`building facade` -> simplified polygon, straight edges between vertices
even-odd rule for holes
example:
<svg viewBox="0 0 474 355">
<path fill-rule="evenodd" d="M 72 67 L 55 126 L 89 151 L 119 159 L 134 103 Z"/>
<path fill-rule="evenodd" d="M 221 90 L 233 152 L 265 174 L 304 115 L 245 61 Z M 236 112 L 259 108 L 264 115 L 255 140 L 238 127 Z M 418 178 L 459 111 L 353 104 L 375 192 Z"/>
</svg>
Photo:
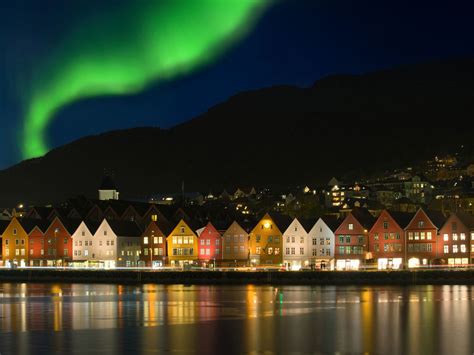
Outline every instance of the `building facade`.
<svg viewBox="0 0 474 355">
<path fill-rule="evenodd" d="M 235 220 L 225 231 L 222 236 L 223 246 L 223 266 L 247 266 L 249 263 L 249 235 L 241 225 Z"/>
<path fill-rule="evenodd" d="M 308 244 L 308 234 L 303 226 L 297 218 L 295 218 L 284 232 L 282 237 L 283 241 L 283 265 L 289 270 L 299 270 L 303 267 L 309 267 L 310 263 L 310 256 Z"/>
<path fill-rule="evenodd" d="M 192 228 L 182 218 L 167 238 L 168 252 L 168 256 L 171 266 L 180 267 L 185 267 L 188 265 L 197 265 L 198 255 L 198 239 Z"/>
</svg>

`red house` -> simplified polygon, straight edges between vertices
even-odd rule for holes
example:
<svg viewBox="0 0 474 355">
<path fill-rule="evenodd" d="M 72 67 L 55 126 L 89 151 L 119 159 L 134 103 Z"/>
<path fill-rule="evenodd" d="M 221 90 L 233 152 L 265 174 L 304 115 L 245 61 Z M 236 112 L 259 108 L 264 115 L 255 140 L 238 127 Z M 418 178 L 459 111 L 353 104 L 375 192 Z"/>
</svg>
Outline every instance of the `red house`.
<svg viewBox="0 0 474 355">
<path fill-rule="evenodd" d="M 470 239 L 474 236 L 474 216 L 463 213 L 452 213 L 439 231 L 437 247 L 438 256 L 442 264 L 452 266 L 466 265 L 470 263 L 471 255 L 471 242 L 474 246 L 474 242 Z"/>
<path fill-rule="evenodd" d="M 396 212 L 383 210 L 372 227 L 369 232 L 369 251 L 372 257 L 377 264 L 378 269 L 401 269 L 405 264 L 406 260 L 404 259 L 405 253 L 405 233 L 404 229 L 412 219 L 414 215 L 413 213 Z"/>
<path fill-rule="evenodd" d="M 213 265 L 215 266 L 218 261 L 222 259 L 222 237 L 218 230 L 214 226 L 210 221 L 201 231 L 201 232 L 198 236 L 198 259 L 203 266 L 209 265 Z"/>
<path fill-rule="evenodd" d="M 46 262 L 45 245 L 46 245 L 44 233 L 48 228 L 50 224 L 50 220 L 38 220 L 35 224 L 33 228 L 28 234 L 29 260 L 30 266 L 45 266 Z"/>
<path fill-rule="evenodd" d="M 56 266 L 62 266 L 67 265 L 68 262 L 72 261 L 72 235 L 78 227 L 81 221 L 72 219 L 62 219 L 56 217 L 51 223 L 44 234 L 45 240 L 44 253 L 47 260 L 47 265 Z"/>
<path fill-rule="evenodd" d="M 335 248 L 336 270 L 357 270 L 366 259 L 371 257 L 369 253 L 368 255 L 369 247 L 368 232 L 375 222 L 375 218 L 369 213 L 367 209 L 355 207 L 347 216 L 336 230 L 335 233 Z"/>
<path fill-rule="evenodd" d="M 421 266 L 428 266 L 433 264 L 437 257 L 437 238 L 438 230 L 443 226 L 446 219 L 441 212 L 433 211 L 425 211 L 420 208 L 416 213 L 405 229 L 406 242 L 407 246 L 406 251 L 406 258 L 409 268 Z"/>
</svg>

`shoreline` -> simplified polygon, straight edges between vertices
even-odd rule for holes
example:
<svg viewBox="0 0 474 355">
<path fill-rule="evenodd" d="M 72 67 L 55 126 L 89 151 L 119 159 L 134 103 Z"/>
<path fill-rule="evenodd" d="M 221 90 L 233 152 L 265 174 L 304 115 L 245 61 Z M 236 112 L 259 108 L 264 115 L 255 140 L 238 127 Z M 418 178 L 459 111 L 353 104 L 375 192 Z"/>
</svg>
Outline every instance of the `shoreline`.
<svg viewBox="0 0 474 355">
<path fill-rule="evenodd" d="M 148 271 L 138 270 L 134 271 L 122 270 L 63 270 L 18 269 L 14 270 L 0 270 L 0 283 L 12 282 L 31 283 L 92 283 L 115 284 L 146 284 L 150 283 L 161 284 L 210 285 L 244 285 L 248 284 L 265 285 L 404 285 L 469 285 L 474 284 L 474 270 L 423 270 L 383 271 L 307 271 L 285 272 L 267 271 L 247 272 L 231 271 L 227 272 L 221 271 Z"/>
</svg>

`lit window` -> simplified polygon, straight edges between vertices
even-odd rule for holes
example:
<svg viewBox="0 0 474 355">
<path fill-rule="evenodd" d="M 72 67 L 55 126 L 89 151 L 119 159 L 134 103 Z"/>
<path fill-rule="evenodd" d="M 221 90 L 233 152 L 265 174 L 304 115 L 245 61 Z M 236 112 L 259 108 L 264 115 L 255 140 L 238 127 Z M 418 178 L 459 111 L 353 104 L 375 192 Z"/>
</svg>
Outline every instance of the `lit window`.
<svg viewBox="0 0 474 355">
<path fill-rule="evenodd" d="M 443 240 L 446 241 L 450 240 L 449 239 L 449 235 L 448 234 L 444 234 L 443 236 Z"/>
<path fill-rule="evenodd" d="M 146 244 L 147 246 L 148 242 L 148 237 L 145 236 L 144 239 L 144 244 Z"/>
<path fill-rule="evenodd" d="M 458 236 L 457 233 L 453 233 L 452 236 L 453 241 L 457 241 L 458 240 Z"/>
<path fill-rule="evenodd" d="M 466 238 L 465 233 L 461 233 L 460 236 L 460 240 L 465 240 Z"/>
<path fill-rule="evenodd" d="M 353 225 L 351 222 L 349 225 L 348 223 L 348 228 L 349 230 L 353 230 Z"/>
<path fill-rule="evenodd" d="M 449 253 L 449 245 L 444 245 L 444 253 Z"/>
<path fill-rule="evenodd" d="M 453 245 L 453 253 L 457 253 L 458 251 L 458 245 Z"/>
<path fill-rule="evenodd" d="M 431 240 L 432 238 L 432 232 L 428 232 L 426 233 L 427 237 L 427 240 Z"/>
<path fill-rule="evenodd" d="M 466 245 L 464 244 L 463 243 L 460 247 L 461 253 L 465 253 L 466 251 Z"/>
<path fill-rule="evenodd" d="M 270 247 L 268 249 L 268 255 L 274 254 L 273 253 L 273 249 L 274 248 Z M 293 247 L 292 249 L 294 249 Z"/>
</svg>

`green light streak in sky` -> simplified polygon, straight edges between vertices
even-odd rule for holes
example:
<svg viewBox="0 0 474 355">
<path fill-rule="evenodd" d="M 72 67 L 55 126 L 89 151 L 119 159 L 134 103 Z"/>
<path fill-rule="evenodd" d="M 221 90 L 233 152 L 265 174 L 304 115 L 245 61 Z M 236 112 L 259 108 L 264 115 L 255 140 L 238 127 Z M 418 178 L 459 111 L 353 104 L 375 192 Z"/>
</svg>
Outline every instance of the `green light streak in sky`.
<svg viewBox="0 0 474 355">
<path fill-rule="evenodd" d="M 24 158 L 29 158 L 45 154 L 48 150 L 46 139 L 46 132 L 48 125 L 60 109 L 69 104 L 76 101 L 102 95 L 120 95 L 137 93 L 153 83 L 188 73 L 212 61 L 226 48 L 249 31 L 257 18 L 270 0 L 138 0 L 128 8 L 119 10 L 115 9 L 108 14 L 87 18 L 81 27 L 67 37 L 63 45 L 54 52 L 46 66 L 38 68 L 38 78 L 33 82 L 31 94 L 27 99 L 26 119 L 24 124 L 21 150 Z"/>
</svg>

